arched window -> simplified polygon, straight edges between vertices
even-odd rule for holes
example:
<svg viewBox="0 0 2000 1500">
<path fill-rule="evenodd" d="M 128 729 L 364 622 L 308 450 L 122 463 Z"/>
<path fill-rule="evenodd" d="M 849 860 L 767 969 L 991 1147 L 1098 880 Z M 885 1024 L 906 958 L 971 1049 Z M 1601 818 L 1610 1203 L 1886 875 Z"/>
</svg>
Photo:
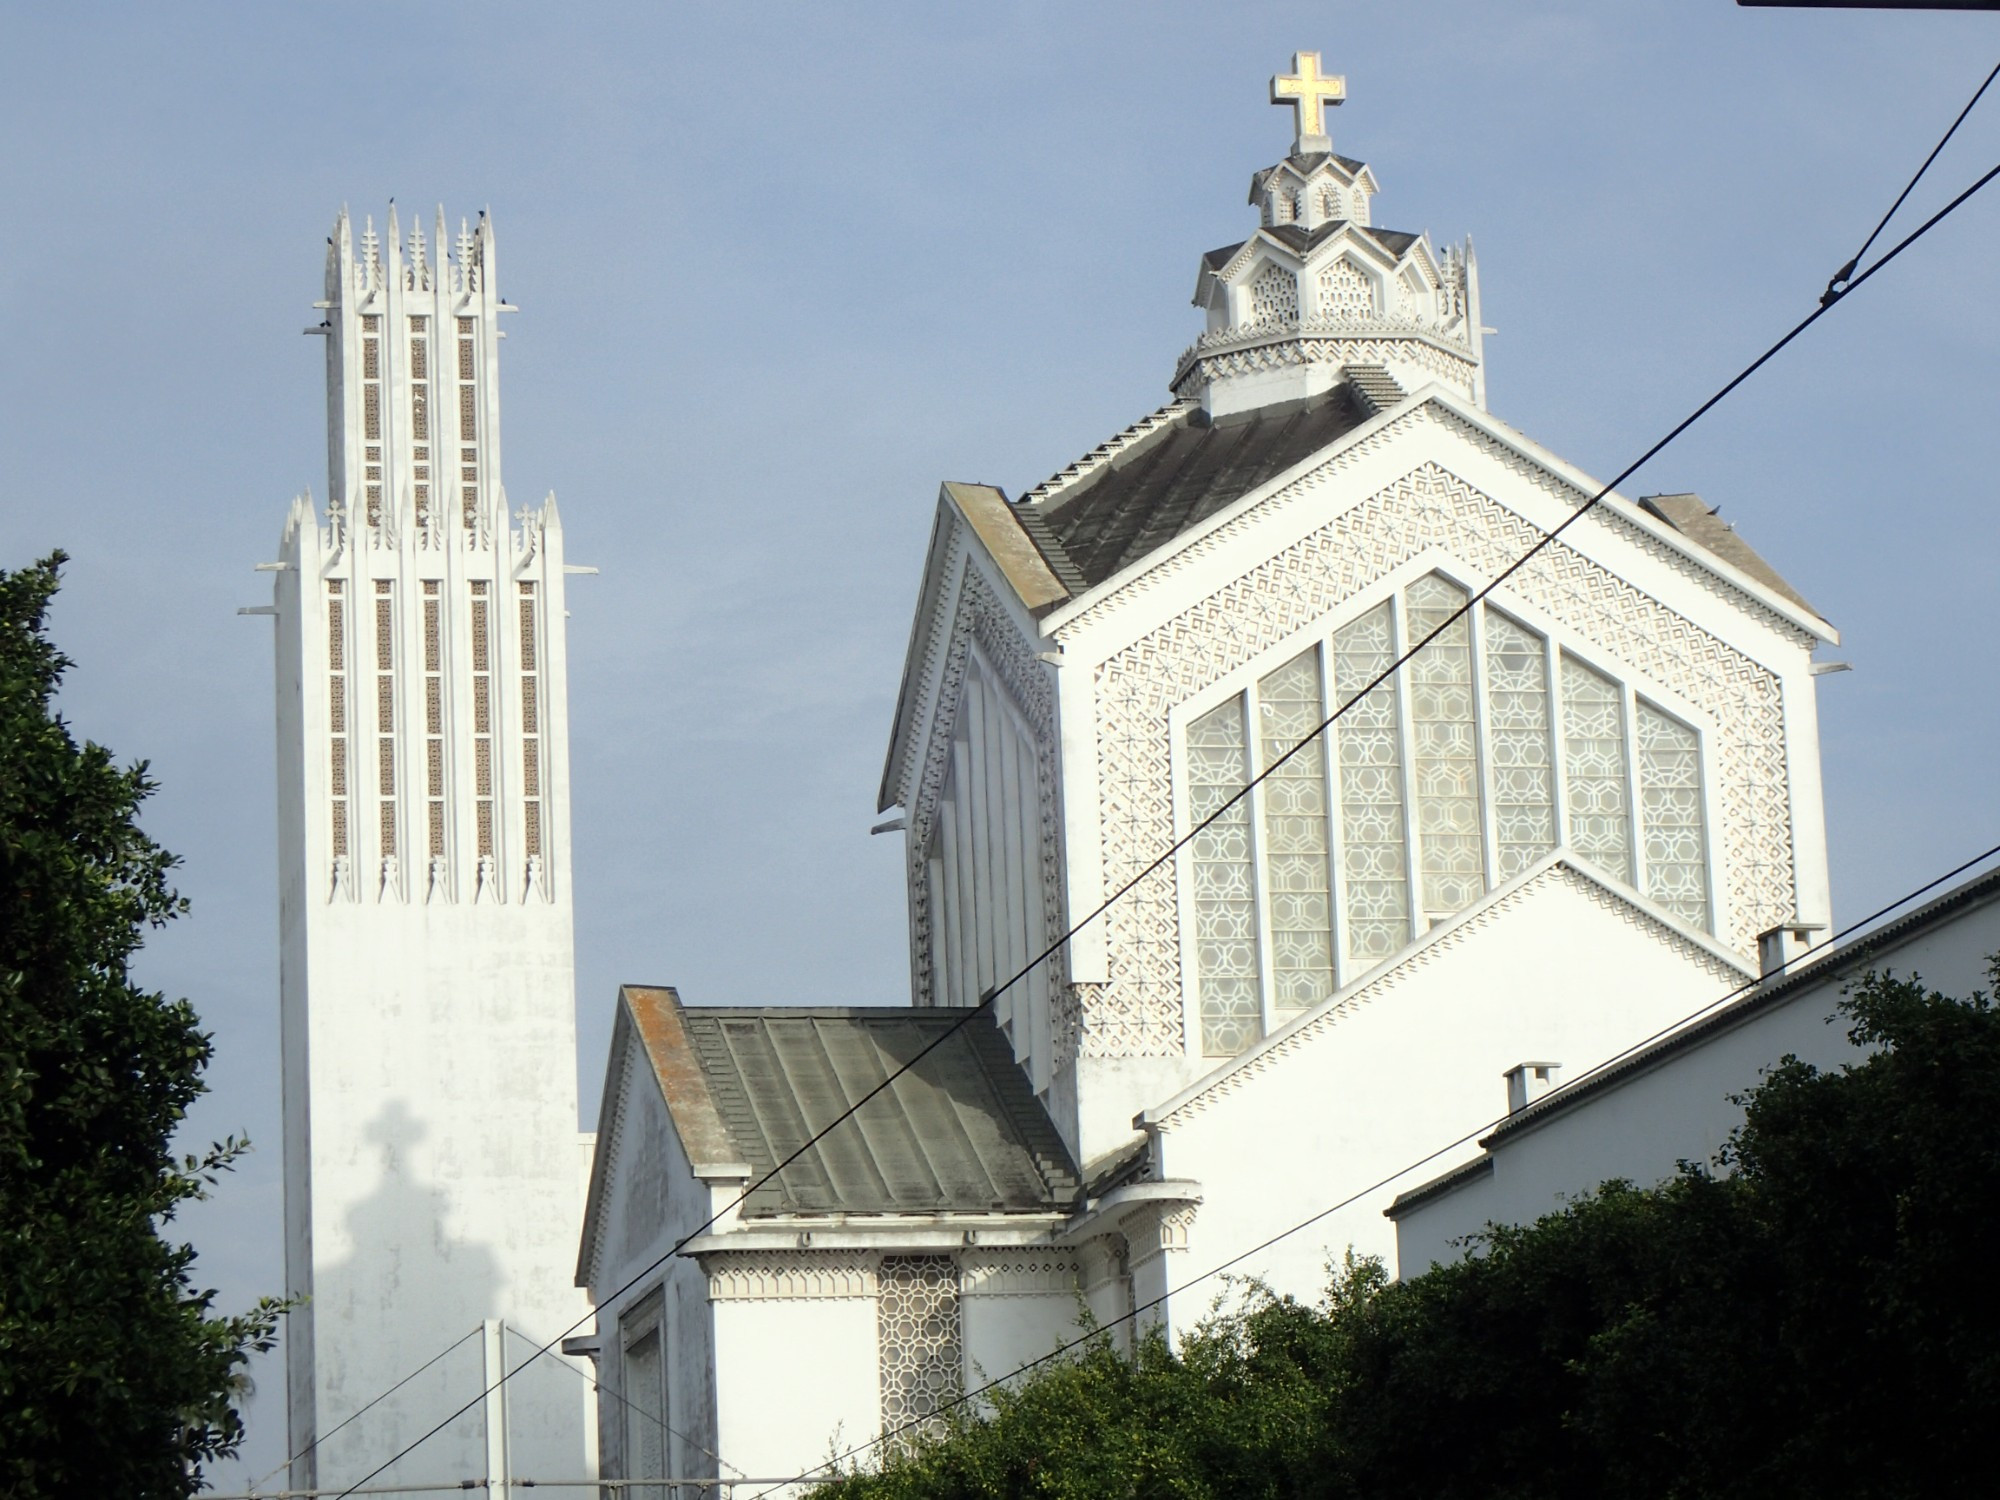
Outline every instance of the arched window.
<svg viewBox="0 0 2000 1500">
<path fill-rule="evenodd" d="M 1452 621 L 1469 596 L 1457 583 L 1431 573 L 1187 722 L 1182 743 L 1191 823 L 1227 808 L 1191 840 L 1186 853 L 1192 966 L 1203 1053 L 1234 1055 L 1562 845 L 1699 929 L 1712 927 L 1699 739 L 1696 730 L 1500 610 L 1483 606 Z M 1368 691 L 1404 647 L 1443 626 L 1442 633 L 1400 672 Z M 1353 704 L 1325 736 L 1309 737 L 1328 717 L 1328 704 Z M 1231 804 L 1267 768 L 1271 774 Z"/>
</svg>

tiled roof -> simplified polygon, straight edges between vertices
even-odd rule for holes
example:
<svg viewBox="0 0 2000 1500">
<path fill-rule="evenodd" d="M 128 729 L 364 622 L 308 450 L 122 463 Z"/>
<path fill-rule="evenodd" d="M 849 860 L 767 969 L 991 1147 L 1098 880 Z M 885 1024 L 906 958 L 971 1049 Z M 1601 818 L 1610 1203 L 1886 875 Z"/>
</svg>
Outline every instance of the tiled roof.
<svg viewBox="0 0 2000 1500">
<path fill-rule="evenodd" d="M 1059 1212 L 1071 1209 L 1080 1195 L 1080 1174 L 990 1015 L 978 1014 L 947 1036 L 964 1012 L 939 1008 L 689 1008 L 680 1015 L 717 1111 L 745 1161 L 759 1178 L 930 1044 L 939 1044 L 773 1180 L 752 1192 L 743 1210 L 745 1217 L 820 1213 Z"/>
<path fill-rule="evenodd" d="M 1358 235 L 1373 240 L 1398 260 L 1421 236 L 1417 234 L 1354 224 L 1346 220 L 1330 220 L 1309 231 L 1294 223 L 1267 226 L 1261 231 L 1301 256 L 1343 229 L 1349 229 Z M 1220 271 L 1247 242 L 1241 241 L 1205 252 L 1202 263 L 1212 271 Z"/>
<path fill-rule="evenodd" d="M 1211 422 L 1198 406 L 1185 409 L 1115 456 L 1110 463 L 1033 506 L 1033 519 L 1023 527 L 1051 559 L 1051 569 L 1078 593 L 1070 579 L 1079 578 L 1093 587 L 1308 457 L 1373 415 L 1344 385 L 1312 401 L 1265 408 Z"/>
</svg>

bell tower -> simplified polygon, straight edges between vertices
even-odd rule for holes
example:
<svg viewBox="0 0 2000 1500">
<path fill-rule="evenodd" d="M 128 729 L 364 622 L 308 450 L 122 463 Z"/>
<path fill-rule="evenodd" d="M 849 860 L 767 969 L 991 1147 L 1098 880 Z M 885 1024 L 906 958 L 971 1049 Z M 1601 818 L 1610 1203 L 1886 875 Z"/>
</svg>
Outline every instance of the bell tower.
<svg viewBox="0 0 2000 1500">
<path fill-rule="evenodd" d="M 562 535 L 553 497 L 510 518 L 500 465 L 499 299 L 491 220 L 402 230 L 392 205 L 384 237 L 340 213 L 329 241 L 319 334 L 326 342 L 330 497 L 324 513 L 296 499 L 285 524 L 276 576 L 287 1287 L 298 1299 L 286 1332 L 288 1415 L 295 1487 L 350 1485 L 483 1389 L 482 1326 L 498 1321 L 509 1368 L 585 1310 L 571 1284 L 581 1196 L 575 1065 Z M 584 1474 L 587 1383 L 545 1358 L 505 1388 L 511 1472 L 551 1480 Z M 478 1409 L 377 1481 L 432 1484 L 490 1472 Z M 430 1369 L 372 1407 L 362 1408 L 448 1348 Z"/>
</svg>

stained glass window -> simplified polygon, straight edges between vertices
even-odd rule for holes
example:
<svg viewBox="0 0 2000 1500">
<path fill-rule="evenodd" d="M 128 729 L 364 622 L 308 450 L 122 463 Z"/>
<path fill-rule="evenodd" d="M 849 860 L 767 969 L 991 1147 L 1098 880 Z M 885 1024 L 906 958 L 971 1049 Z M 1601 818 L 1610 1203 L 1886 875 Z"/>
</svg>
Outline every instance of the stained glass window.
<svg viewBox="0 0 2000 1500">
<path fill-rule="evenodd" d="M 1260 680 L 1257 690 L 1259 766 L 1272 768 L 1262 786 L 1263 856 L 1272 968 L 1272 1009 L 1282 1016 L 1293 1014 L 1325 998 L 1334 988 L 1326 767 L 1322 737 L 1315 735 L 1325 718 L 1317 647 L 1305 652 Z"/>
<path fill-rule="evenodd" d="M 1694 731 L 1641 700 L 1637 706 L 1637 743 L 1646 894 L 1694 926 L 1708 927 L 1707 856 L 1702 809 L 1698 741 Z"/>
<path fill-rule="evenodd" d="M 1379 959 L 1396 951 L 1410 939 L 1410 915 L 1402 746 L 1398 722 L 1397 685 L 1392 678 L 1353 703 L 1335 727 L 1339 770 L 1346 953 L 1353 959 Z M 1333 644 L 1335 689 L 1340 703 L 1348 704 L 1395 660 L 1389 605 L 1385 602 L 1336 633 Z"/>
<path fill-rule="evenodd" d="M 1188 730 L 1188 778 L 1191 816 L 1194 824 L 1215 816 L 1189 843 L 1194 897 L 1195 946 L 1203 1053 L 1210 1055 L 1234 1055 L 1255 1040 L 1262 1030 L 1248 798 L 1242 798 L 1218 813 L 1249 782 L 1243 703 L 1239 695 L 1193 721 Z"/>
<path fill-rule="evenodd" d="M 1570 846 L 1613 876 L 1629 883 L 1632 879 L 1632 852 L 1623 695 L 1617 684 L 1566 655 L 1561 660 L 1566 807 Z"/>
<path fill-rule="evenodd" d="M 1408 665 L 1421 908 L 1426 923 L 1441 920 L 1469 906 L 1485 889 L 1480 782 L 1469 618 L 1451 616 L 1467 604 L 1467 592 L 1434 574 L 1412 583 L 1406 594 L 1408 639 L 1419 642 L 1441 627 L 1442 631 Z"/>
</svg>

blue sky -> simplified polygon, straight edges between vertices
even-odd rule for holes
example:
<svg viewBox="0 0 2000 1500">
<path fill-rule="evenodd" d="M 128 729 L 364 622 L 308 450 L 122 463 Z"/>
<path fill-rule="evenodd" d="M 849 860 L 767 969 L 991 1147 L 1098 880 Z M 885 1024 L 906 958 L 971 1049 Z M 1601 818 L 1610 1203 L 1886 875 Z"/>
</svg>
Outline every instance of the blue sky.
<svg viewBox="0 0 2000 1500">
<path fill-rule="evenodd" d="M 1724 0 L 1437 0 L 1424 7 L 1336 4 L 394 6 L 0 6 L 0 568 L 63 545 L 74 555 L 54 628 L 78 664 L 63 704 L 79 731 L 156 768 L 150 830 L 182 855 L 193 914 L 146 949 L 144 977 L 197 1002 L 219 1048 L 195 1134 L 248 1130 L 260 1150 L 187 1225 L 226 1304 L 281 1286 L 271 648 L 262 577 L 291 495 L 325 488 L 321 346 L 304 337 L 335 209 L 493 210 L 510 321 L 503 385 L 506 478 L 516 504 L 557 490 L 572 559 L 604 570 L 571 586 L 571 701 L 583 1087 L 593 1105 L 616 984 L 673 982 L 691 1002 L 898 1003 L 908 993 L 898 847 L 867 832 L 937 482 L 990 480 L 1017 494 L 1163 400 L 1174 358 L 1198 327 L 1189 302 L 1199 252 L 1244 236 L 1249 174 L 1286 150 L 1289 114 L 1264 103 L 1265 80 L 1305 47 L 1350 81 L 1333 138 L 1379 175 L 1378 223 L 1478 243 L 1493 411 L 1586 469 L 1608 477 L 1808 309 L 2000 52 L 1995 17 L 1741 10 Z M 1626 488 L 1701 491 L 1842 631 L 1854 673 L 1822 680 L 1822 728 L 1837 919 L 1849 919 L 2000 837 L 1991 646 L 1996 562 L 1996 188 L 1849 302 Z M 1972 118 L 1906 211 L 1911 224 L 2000 157 L 2000 97 Z M 254 1460 L 282 1457 L 281 1371 L 252 1408 Z"/>
</svg>

